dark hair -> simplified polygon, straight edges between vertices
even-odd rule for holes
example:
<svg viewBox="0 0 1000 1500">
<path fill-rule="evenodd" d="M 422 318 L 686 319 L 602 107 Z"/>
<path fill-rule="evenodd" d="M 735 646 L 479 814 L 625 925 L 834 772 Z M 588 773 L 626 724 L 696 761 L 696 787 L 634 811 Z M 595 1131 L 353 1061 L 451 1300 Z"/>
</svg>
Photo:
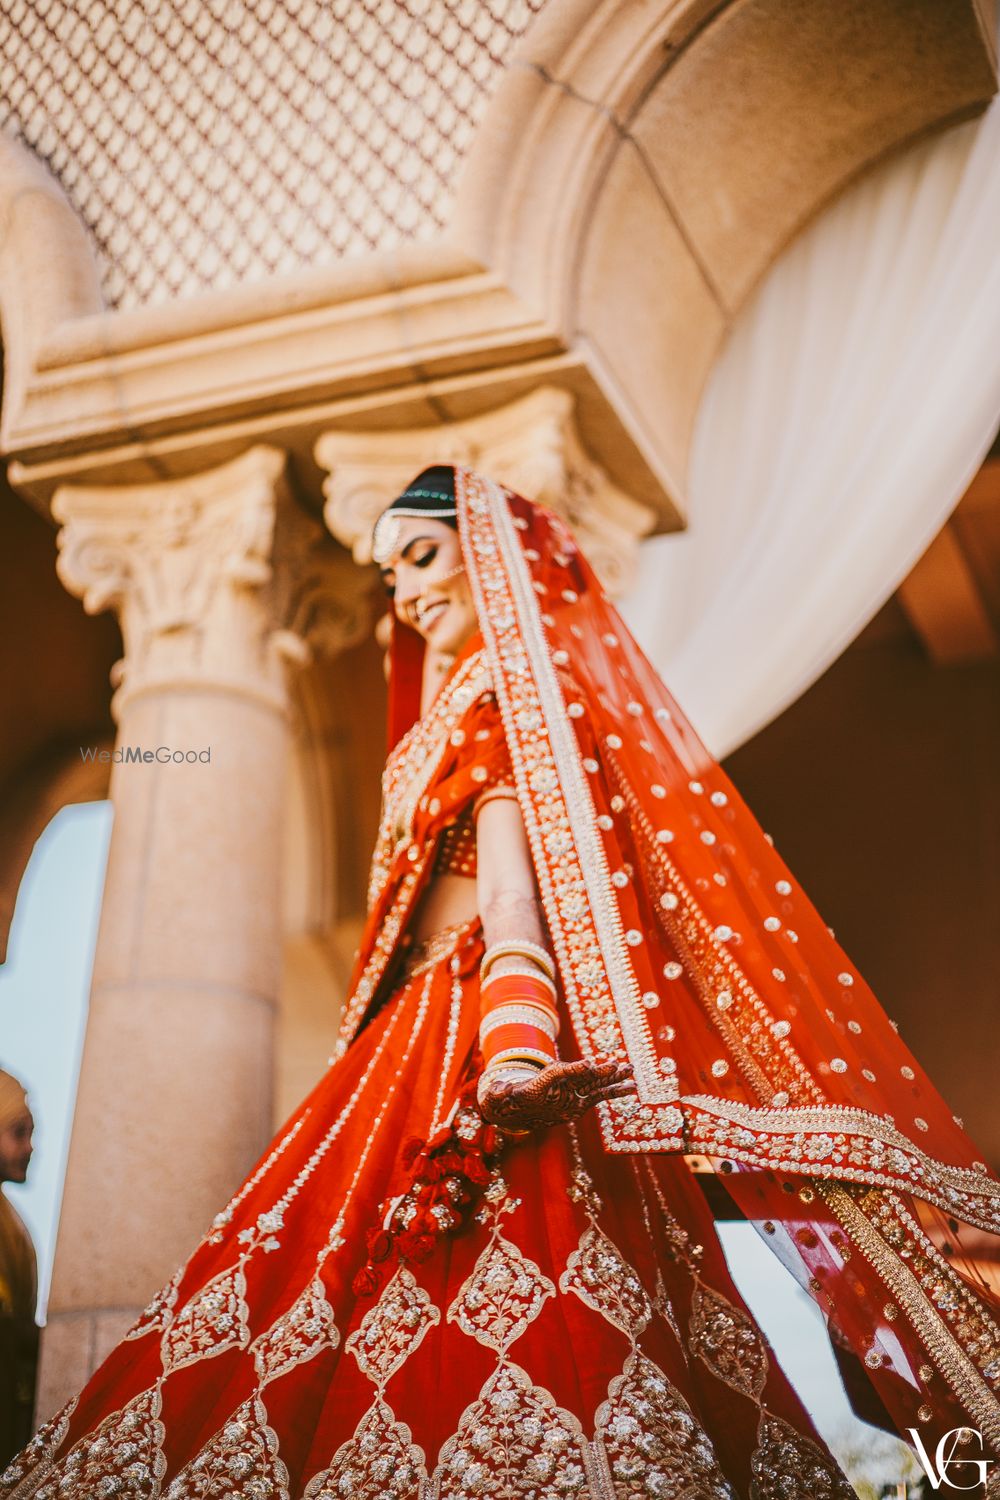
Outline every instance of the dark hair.
<svg viewBox="0 0 1000 1500">
<path fill-rule="evenodd" d="M 391 554 L 394 534 L 398 529 L 398 524 L 388 520 L 393 515 L 427 515 L 457 530 L 458 526 L 455 492 L 455 472 L 452 466 L 441 465 L 427 468 L 408 484 L 406 488 L 380 515 L 373 530 L 372 547 L 374 560 L 381 563 Z"/>
<path fill-rule="evenodd" d="M 455 471 L 452 465 L 439 465 L 427 468 L 415 477 L 392 503 L 388 509 L 411 509 L 415 511 L 456 507 L 455 480 Z"/>
</svg>

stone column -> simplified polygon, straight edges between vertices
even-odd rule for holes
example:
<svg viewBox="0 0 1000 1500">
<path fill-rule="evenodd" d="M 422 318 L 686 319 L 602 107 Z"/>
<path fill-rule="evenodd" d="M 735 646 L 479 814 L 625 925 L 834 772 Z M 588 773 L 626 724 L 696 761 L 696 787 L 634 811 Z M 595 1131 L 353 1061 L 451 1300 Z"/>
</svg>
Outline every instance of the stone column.
<svg viewBox="0 0 1000 1500">
<path fill-rule="evenodd" d="M 621 597 L 633 581 L 640 539 L 654 529 L 655 513 L 616 485 L 585 448 L 577 427 L 575 397 L 566 389 L 544 385 L 509 405 L 466 418 L 418 428 L 366 432 L 330 430 L 316 443 L 316 460 L 327 470 L 325 519 L 334 537 L 350 547 L 357 562 L 370 561 L 371 530 L 380 511 L 420 469 L 438 462 L 469 466 L 560 513 L 570 526 L 609 593 Z"/>
<path fill-rule="evenodd" d="M 52 510 L 60 522 L 58 575 L 90 612 L 114 607 L 121 623 L 126 654 L 114 670 L 113 710 L 118 730 L 111 782 L 114 822 L 41 1369 L 39 1415 L 44 1418 L 76 1391 L 155 1291 L 185 1258 L 264 1148 L 271 1134 L 272 1043 L 281 954 L 279 871 L 289 737 L 287 667 L 308 659 L 308 634 L 327 625 L 320 605 L 333 546 L 285 487 L 283 452 L 260 446 L 215 470 L 161 483 L 103 489 L 68 487 L 57 492 Z"/>
</svg>

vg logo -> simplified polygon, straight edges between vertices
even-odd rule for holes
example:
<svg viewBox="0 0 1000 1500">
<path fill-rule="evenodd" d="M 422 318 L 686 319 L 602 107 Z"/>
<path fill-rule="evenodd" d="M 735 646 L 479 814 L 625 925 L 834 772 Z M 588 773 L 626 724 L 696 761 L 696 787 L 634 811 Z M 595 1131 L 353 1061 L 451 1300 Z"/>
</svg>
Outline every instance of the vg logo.
<svg viewBox="0 0 1000 1500">
<path fill-rule="evenodd" d="M 975 1491 L 986 1484 L 988 1467 L 994 1462 L 982 1454 L 982 1435 L 978 1430 L 960 1426 L 943 1434 L 936 1447 L 933 1458 L 928 1453 L 917 1429 L 908 1428 L 922 1466 L 933 1489 L 937 1491 L 943 1486 L 955 1490 Z M 976 1457 L 957 1451 L 970 1443 L 974 1437 L 980 1443 L 980 1456 Z M 959 1477 L 949 1478 L 949 1472 L 953 1467 L 959 1471 Z M 975 1471 L 976 1476 L 968 1483 L 969 1471 Z"/>
</svg>

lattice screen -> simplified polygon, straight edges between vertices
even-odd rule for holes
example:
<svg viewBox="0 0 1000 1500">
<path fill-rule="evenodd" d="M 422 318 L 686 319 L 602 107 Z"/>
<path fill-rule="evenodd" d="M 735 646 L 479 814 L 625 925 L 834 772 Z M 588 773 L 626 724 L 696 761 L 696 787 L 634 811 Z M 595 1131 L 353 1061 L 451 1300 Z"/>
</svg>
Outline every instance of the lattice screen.
<svg viewBox="0 0 1000 1500">
<path fill-rule="evenodd" d="M 93 233 L 109 305 L 121 308 L 195 294 L 433 234 L 444 223 L 454 178 L 483 109 L 516 40 L 546 0 L 190 0 L 0 0 L 0 126 L 19 136 L 46 162 Z"/>
</svg>

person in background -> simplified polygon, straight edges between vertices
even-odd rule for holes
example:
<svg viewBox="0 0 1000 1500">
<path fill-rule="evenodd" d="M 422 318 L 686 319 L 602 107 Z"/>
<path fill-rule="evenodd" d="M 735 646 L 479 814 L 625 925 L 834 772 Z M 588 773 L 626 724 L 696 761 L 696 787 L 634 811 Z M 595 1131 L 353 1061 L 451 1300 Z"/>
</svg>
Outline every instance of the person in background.
<svg viewBox="0 0 1000 1500">
<path fill-rule="evenodd" d="M 37 1281 L 35 1252 L 27 1230 L 5 1193 L 0 1189 L 0 1469 L 21 1449 L 31 1436 L 38 1348 L 38 1330 L 35 1320 Z M 34 1123 L 24 1088 L 11 1074 L 0 1069 L 0 1184 L 25 1182 L 32 1153 L 32 1138 Z"/>
</svg>

